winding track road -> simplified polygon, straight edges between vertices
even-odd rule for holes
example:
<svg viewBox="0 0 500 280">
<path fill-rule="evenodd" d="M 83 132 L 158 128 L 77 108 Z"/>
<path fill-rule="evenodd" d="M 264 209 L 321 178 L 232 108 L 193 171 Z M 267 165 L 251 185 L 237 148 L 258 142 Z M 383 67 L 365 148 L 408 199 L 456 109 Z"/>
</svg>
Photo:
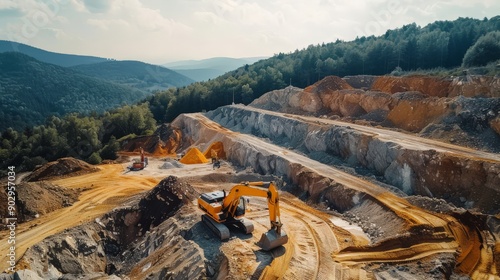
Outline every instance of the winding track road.
<svg viewBox="0 0 500 280">
<path fill-rule="evenodd" d="M 304 166 L 319 176 L 332 179 L 336 182 L 350 188 L 366 194 L 379 203 L 387 210 L 404 220 L 408 229 L 424 226 L 433 229 L 432 237 L 426 237 L 409 247 L 395 248 L 382 243 L 377 246 L 369 246 L 351 252 L 347 250 L 334 254 L 337 261 L 346 265 L 351 265 L 372 262 L 391 262 L 396 263 L 420 259 L 427 256 L 440 253 L 458 252 L 457 262 L 459 270 L 470 275 L 484 275 L 498 279 L 498 274 L 494 265 L 486 266 L 478 266 L 479 263 L 493 263 L 494 257 L 492 251 L 477 229 L 468 227 L 455 218 L 447 215 L 430 212 L 413 205 L 403 198 L 397 196 L 377 185 L 344 172 L 333 167 L 315 161 L 307 157 L 247 134 L 237 134 L 208 119 L 204 115 L 195 113 L 185 116 L 196 120 L 204 128 L 211 131 L 212 135 L 219 133 L 225 135 L 235 141 L 240 141 L 250 145 L 253 149 L 262 150 L 286 160 L 287 162 Z M 396 143 L 401 142 L 414 148 L 441 150 L 457 154 L 464 157 L 474 157 L 483 159 L 487 161 L 500 162 L 500 156 L 473 150 L 397 132 L 359 126 L 359 129 L 364 129 L 377 134 L 381 137 L 387 137 Z M 307 121 L 318 123 L 328 121 L 323 119 L 307 118 Z M 252 108 L 247 110 L 265 111 L 265 113 L 282 116 L 283 114 Z M 304 116 L 295 116 L 295 120 L 304 120 Z M 342 123 L 342 125 L 354 127 L 350 124 Z M 333 120 L 332 123 L 339 124 Z"/>
<path fill-rule="evenodd" d="M 435 234 L 429 238 L 405 248 L 398 248 L 383 246 L 362 246 L 354 250 L 347 249 L 340 251 L 338 236 L 345 236 L 345 232 L 332 223 L 328 214 L 318 211 L 289 195 L 282 195 L 282 218 L 290 237 L 290 242 L 285 246 L 287 253 L 276 257 L 262 273 L 261 278 L 268 276 L 302 279 L 344 279 L 348 278 L 373 279 L 373 275 L 367 273 L 362 270 L 347 269 L 365 263 L 411 261 L 442 252 L 460 252 L 458 260 L 464 271 L 470 275 L 479 275 L 483 278 L 498 279 L 494 266 L 485 264 L 491 263 L 492 253 L 486 250 L 487 246 L 481 246 L 481 233 L 460 223 L 455 217 L 428 212 L 413 205 L 404 199 L 396 196 L 379 186 L 343 172 L 333 167 L 323 164 L 284 148 L 271 144 L 253 136 L 234 132 L 222 127 L 201 114 L 190 114 L 183 117 L 193 119 L 201 124 L 213 137 L 218 136 L 227 137 L 266 151 L 266 153 L 284 158 L 289 162 L 305 166 L 320 176 L 330 178 L 347 187 L 364 193 L 382 205 L 386 211 L 390 211 L 403 219 L 409 228 L 423 225 L 431 227 L 435 230 Z M 94 219 L 123 203 L 129 197 L 152 188 L 158 183 L 160 178 L 153 176 L 128 174 L 124 175 L 123 165 L 104 165 L 99 172 L 58 180 L 53 183 L 70 188 L 88 188 L 72 206 L 55 211 L 33 221 L 23 224 L 18 228 L 16 237 L 17 257 L 21 256 L 27 248 L 46 237 L 66 229 Z M 463 156 L 472 156 L 493 161 L 500 160 L 497 156 L 455 146 L 420 138 L 405 134 L 373 128 L 362 127 L 358 129 L 384 136 L 396 143 L 427 149 L 443 150 Z M 265 205 L 257 204 L 257 210 L 247 216 L 261 225 L 261 229 L 268 227 L 267 214 Z M 293 116 L 294 120 L 318 123 L 332 123 L 359 128 L 355 125 L 301 116 Z M 6 231 L 0 233 L 0 252 L 7 252 Z M 5 270 L 6 258 L 3 253 L 0 259 L 0 269 Z M 359 237 L 351 235 L 354 240 Z"/>
</svg>

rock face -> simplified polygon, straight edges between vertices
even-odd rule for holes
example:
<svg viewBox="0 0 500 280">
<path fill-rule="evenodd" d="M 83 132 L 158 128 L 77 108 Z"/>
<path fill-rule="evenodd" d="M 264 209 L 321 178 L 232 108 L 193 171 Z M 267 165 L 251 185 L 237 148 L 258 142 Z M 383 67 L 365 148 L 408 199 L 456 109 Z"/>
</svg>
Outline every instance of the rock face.
<svg viewBox="0 0 500 280">
<path fill-rule="evenodd" d="M 391 94 L 400 92 L 417 91 L 429 96 L 438 97 L 447 97 L 451 81 L 446 79 L 440 79 L 432 77 L 420 76 L 398 77 L 385 76 L 381 76 L 376 78 L 370 90 L 386 92 Z"/>
<path fill-rule="evenodd" d="M 425 76 L 416 76 L 400 77 L 384 76 L 376 77 L 371 85 L 371 90 L 386 92 L 391 94 L 400 92 L 413 91 L 418 91 L 426 95 L 434 97 L 454 97 L 458 96 L 473 97 L 482 97 L 491 98 L 500 97 L 500 78 L 491 76 L 476 76 L 469 75 L 460 77 L 444 78 L 440 78 Z"/>
<path fill-rule="evenodd" d="M 122 149 L 123 151 L 132 152 L 139 152 L 141 148 L 147 153 L 156 156 L 175 155 L 181 144 L 180 141 L 182 137 L 180 130 L 178 128 L 170 126 L 169 124 L 162 124 L 155 132 L 152 136 L 144 136 L 138 137 L 124 141 Z"/>
<path fill-rule="evenodd" d="M 348 77 L 344 80 L 338 77 L 330 76 L 303 90 L 289 87 L 266 94 L 250 104 L 250 106 L 279 112 L 331 117 L 337 116 L 343 120 L 400 129 L 427 137 L 494 152 L 500 152 L 500 138 L 498 120 L 500 113 L 500 79 L 491 77 L 469 77 L 464 82 L 460 78 L 450 79 L 440 79 L 426 76 L 396 77 L 385 76 L 381 77 Z M 349 85 L 346 81 L 361 87 L 356 89 Z M 370 84 L 371 88 L 363 87 Z"/>
<path fill-rule="evenodd" d="M 186 233 L 199 219 L 190 202 L 198 195 L 191 186 L 171 176 L 162 181 L 138 201 L 127 207 L 115 210 L 107 214 L 93 222 L 76 227 L 50 237 L 28 249 L 25 254 L 19 262 L 28 265 L 29 269 L 45 279 L 54 279 L 61 278 L 68 279 L 89 277 L 93 279 L 109 275 L 139 279 L 200 279 L 205 277 L 205 266 L 203 252 L 197 244 L 187 239 Z M 185 211 L 178 211 L 183 207 Z"/>
<path fill-rule="evenodd" d="M 257 136 L 267 138 L 279 145 L 298 149 L 317 158 L 338 157 L 352 167 L 363 166 L 371 170 L 375 175 L 383 176 L 386 182 L 402 190 L 407 194 L 415 194 L 443 198 L 461 207 L 476 208 L 489 213 L 497 212 L 500 201 L 500 164 L 488 160 L 462 157 L 434 150 L 422 150 L 422 148 L 397 144 L 389 140 L 383 140 L 375 135 L 345 126 L 323 124 L 280 116 L 246 109 L 241 106 L 227 106 L 207 113 L 208 117 L 224 126 L 236 130 L 250 132 Z M 259 173 L 292 176 L 291 180 L 308 180 L 299 176 L 302 169 L 291 171 L 295 165 L 284 162 L 262 151 L 257 152 L 232 144 L 236 148 L 227 152 L 231 160 L 245 166 L 251 165 Z M 328 187 L 332 187 L 330 183 L 308 182 L 311 196 L 318 195 Z M 340 209 L 350 205 L 339 205 Z M 295 175 L 302 179 L 293 179 Z"/>
<path fill-rule="evenodd" d="M 480 76 L 469 76 L 471 75 L 463 77 L 457 77 L 452 80 L 450 84 L 448 96 L 452 97 L 456 96 L 475 97 L 473 96 L 492 98 L 496 98 L 500 97 L 500 79 L 498 75 L 494 77 Z"/>
</svg>

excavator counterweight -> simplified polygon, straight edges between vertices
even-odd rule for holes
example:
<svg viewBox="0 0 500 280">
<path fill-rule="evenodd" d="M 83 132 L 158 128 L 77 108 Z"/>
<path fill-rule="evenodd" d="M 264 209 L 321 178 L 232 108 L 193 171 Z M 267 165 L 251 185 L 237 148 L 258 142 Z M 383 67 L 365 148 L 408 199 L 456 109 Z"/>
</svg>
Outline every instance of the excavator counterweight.
<svg viewBox="0 0 500 280">
<path fill-rule="evenodd" d="M 279 210 L 279 197 L 277 189 L 273 182 L 245 182 L 234 186 L 227 194 L 225 191 L 218 191 L 202 194 L 198 199 L 198 207 L 205 213 L 202 217 L 202 221 L 223 240 L 230 238 L 229 227 L 235 227 L 240 229 L 246 234 L 253 233 L 254 227 L 251 221 L 243 217 L 246 209 L 246 201 L 243 196 L 254 196 L 267 198 L 271 228 L 268 232 L 264 233 L 261 238 L 256 244 L 264 250 L 268 251 L 285 244 L 288 242 L 288 236 L 282 228 Z"/>
</svg>

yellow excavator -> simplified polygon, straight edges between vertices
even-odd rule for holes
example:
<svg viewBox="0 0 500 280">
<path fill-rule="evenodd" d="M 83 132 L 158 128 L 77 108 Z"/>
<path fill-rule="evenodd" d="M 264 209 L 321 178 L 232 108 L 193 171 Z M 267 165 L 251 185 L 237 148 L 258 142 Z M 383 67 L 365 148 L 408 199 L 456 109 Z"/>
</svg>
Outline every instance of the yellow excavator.
<svg viewBox="0 0 500 280">
<path fill-rule="evenodd" d="M 266 251 L 273 249 L 287 243 L 288 237 L 282 228 L 282 224 L 280 220 L 279 199 L 278 191 L 273 182 L 243 182 L 232 187 L 226 195 L 226 191 L 216 191 L 208 193 L 203 193 L 198 199 L 198 207 L 205 213 L 202 217 L 202 221 L 224 241 L 230 237 L 229 227 L 235 227 L 241 229 L 244 233 L 249 234 L 253 232 L 254 227 L 251 221 L 243 217 L 246 209 L 246 200 L 243 196 L 251 196 L 267 198 L 271 226 L 270 230 L 263 234 L 257 245 Z"/>
</svg>

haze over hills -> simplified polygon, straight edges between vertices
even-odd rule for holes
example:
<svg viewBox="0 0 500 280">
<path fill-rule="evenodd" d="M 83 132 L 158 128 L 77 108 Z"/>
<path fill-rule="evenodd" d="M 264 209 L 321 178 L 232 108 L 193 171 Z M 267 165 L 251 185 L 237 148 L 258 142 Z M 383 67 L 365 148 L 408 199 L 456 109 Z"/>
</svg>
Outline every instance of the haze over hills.
<svg viewBox="0 0 500 280">
<path fill-rule="evenodd" d="M 194 80 L 176 72 L 161 66 L 153 65 L 138 61 L 106 61 L 104 62 L 89 64 L 85 64 L 72 67 L 74 69 L 87 75 L 92 76 L 137 88 L 150 91 L 159 90 L 164 90 L 171 87 L 181 87 L 192 83 Z"/>
<path fill-rule="evenodd" d="M 382 36 L 361 37 L 349 42 L 338 41 L 317 45 L 311 45 L 306 48 L 289 53 L 279 53 L 270 58 L 261 60 L 246 67 L 240 67 L 223 75 L 205 82 L 194 83 L 182 88 L 173 88 L 150 95 L 141 106 L 142 115 L 130 112 L 129 108 L 125 108 L 127 113 L 121 120 L 140 120 L 151 114 L 149 119 L 158 123 L 171 122 L 179 115 L 185 113 L 207 111 L 232 103 L 233 97 L 235 103 L 248 104 L 265 93 L 292 85 L 303 89 L 317 81 L 332 75 L 342 77 L 353 75 L 387 75 L 428 74 L 459 77 L 458 82 L 469 81 L 469 77 L 460 77 L 464 73 L 472 73 L 472 66 L 474 73 L 495 76 L 499 70 L 497 66 L 499 57 L 488 55 L 481 51 L 485 46 L 495 51 L 500 49 L 499 41 L 496 36 L 500 33 L 500 16 L 489 19 L 460 18 L 454 21 L 439 21 L 423 27 L 413 24 L 406 25 L 400 28 L 388 31 Z M 43 117 L 38 115 L 30 116 L 22 103 L 13 103 L 5 105 L 13 112 L 8 117 L 17 121 L 26 119 L 38 123 L 43 122 Z M 146 131 L 153 131 L 134 124 L 120 126 L 124 130 L 118 135 L 114 135 L 117 139 L 128 134 L 142 135 Z M 27 74 L 24 81 L 30 81 L 30 75 L 43 81 L 43 75 L 47 75 L 47 71 L 35 75 Z M 10 146 L 4 146 L 4 158 L 14 158 L 15 151 L 7 152 Z M 25 156 L 29 158 L 40 156 L 49 160 L 45 155 L 26 152 Z M 392 85 L 399 91 L 406 91 L 410 88 L 396 84 Z M 12 117 L 20 114 L 16 110 L 26 113 L 26 118 Z M 89 119 L 100 119 L 99 115 L 88 118 L 80 118 L 84 123 Z M 99 139 L 102 147 L 107 144 L 108 138 Z M 17 158 L 11 163 L 21 165 L 22 160 Z M 481 131 L 472 131 L 477 134 L 470 137 L 481 137 Z M 22 148 L 23 142 L 16 138 L 15 142 Z M 16 84 L 18 92 L 24 89 Z M 73 106 L 79 111 L 83 106 Z M 12 121 L 12 127 L 19 124 Z M 359 86 L 369 88 L 368 84 Z M 139 127 L 139 129 L 128 129 L 131 127 Z M 500 51 L 496 51 L 492 54 L 500 54 Z M 470 125 L 478 128 L 482 125 Z M 497 108 L 491 112 L 498 112 Z M 73 102 L 68 99 L 64 102 Z M 379 116 L 372 118 L 378 120 Z"/>
<path fill-rule="evenodd" d="M 226 57 L 216 57 L 202 60 L 185 60 L 172 62 L 164 64 L 163 65 L 196 81 L 204 81 L 215 78 L 228 72 L 236 69 L 246 64 L 250 65 L 266 57 L 233 58 Z"/>
<path fill-rule="evenodd" d="M 54 64 L 59 66 L 68 67 L 83 64 L 87 64 L 103 62 L 108 61 L 108 59 L 99 57 L 82 55 L 64 54 L 53 52 L 48 51 L 24 44 L 5 40 L 0 40 L 0 53 L 5 52 L 19 52 L 25 54 L 34 58 L 42 62 Z"/>
<path fill-rule="evenodd" d="M 48 116 L 60 116 L 73 112 L 83 113 L 100 112 L 117 107 L 124 104 L 131 104 L 145 98 L 148 94 L 147 92 L 82 74 L 75 70 L 43 62 L 18 52 L 0 53 L 0 101 L 1 106 L 0 117 L 0 131 L 10 127 L 21 129 L 27 126 L 42 124 Z"/>
<path fill-rule="evenodd" d="M 148 91 L 160 90 L 164 90 L 171 87 L 182 87 L 194 82 L 194 80 L 161 66 L 153 65 L 138 61 L 120 61 L 98 57 L 81 55 L 65 54 L 48 51 L 20 43 L 0 40 L 0 53 L 5 52 L 20 52 L 36 59 L 40 61 L 66 67 L 71 67 L 87 75 Z"/>
</svg>

